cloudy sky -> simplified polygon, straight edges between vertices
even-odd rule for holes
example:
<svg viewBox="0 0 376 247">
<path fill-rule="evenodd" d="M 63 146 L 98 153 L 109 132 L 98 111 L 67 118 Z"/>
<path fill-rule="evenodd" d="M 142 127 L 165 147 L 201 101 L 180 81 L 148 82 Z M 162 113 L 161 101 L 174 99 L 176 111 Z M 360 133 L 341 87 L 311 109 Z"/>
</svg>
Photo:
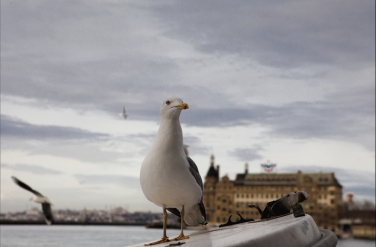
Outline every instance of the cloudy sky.
<svg viewBox="0 0 376 247">
<path fill-rule="evenodd" d="M 21 1 L 1 0 L 1 212 L 20 211 L 33 207 L 34 203 L 28 201 L 30 194 L 13 183 L 11 176 L 15 176 L 50 198 L 56 209 L 102 209 L 122 206 L 132 211 L 143 210 L 160 211 L 144 198 L 139 185 L 139 172 L 142 161 L 150 148 L 159 125 L 159 109 L 163 99 L 172 96 L 180 96 L 191 108 L 181 114 L 185 145 L 189 145 L 189 151 L 203 178 L 208 170 L 211 153 L 215 155 L 215 162 L 221 166 L 221 175 L 227 175 L 232 179 L 244 170 L 244 163 L 248 161 L 250 172 L 262 172 L 259 165 L 269 160 L 277 165 L 276 172 L 335 172 L 346 193 L 354 191 L 356 200 L 375 200 L 375 0 L 355 1 L 292 1 L 229 1 L 225 0 L 207 1 L 117 1 L 82 0 L 66 1 Z M 119 114 L 125 105 L 130 118 L 124 120 Z"/>
</svg>

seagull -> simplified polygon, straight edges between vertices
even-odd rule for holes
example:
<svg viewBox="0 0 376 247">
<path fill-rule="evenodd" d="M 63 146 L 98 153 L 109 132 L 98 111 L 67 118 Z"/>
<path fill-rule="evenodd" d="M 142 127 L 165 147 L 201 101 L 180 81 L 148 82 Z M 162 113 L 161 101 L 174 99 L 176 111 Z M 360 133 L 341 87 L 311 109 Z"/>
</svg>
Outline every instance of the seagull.
<svg viewBox="0 0 376 247">
<path fill-rule="evenodd" d="M 124 119 L 127 119 L 128 115 L 127 116 L 125 106 L 123 106 L 123 110 L 122 115 Z"/>
<path fill-rule="evenodd" d="M 15 177 L 13 175 L 12 177 L 13 181 L 18 185 L 23 188 L 33 193 L 35 195 L 29 200 L 32 200 L 37 203 L 40 203 L 42 206 L 42 208 L 44 215 L 45 220 L 48 225 L 49 225 L 54 222 L 53 215 L 51 210 L 51 206 L 52 204 L 47 197 L 43 196 L 42 194 L 35 190 L 34 190 L 29 186 Z"/>
<path fill-rule="evenodd" d="M 188 104 L 184 103 L 180 98 L 175 97 L 171 97 L 164 100 L 160 109 L 160 116 L 161 120 L 159 129 L 151 149 L 143 161 L 140 173 L 140 183 L 144 194 L 148 200 L 163 208 L 163 234 L 161 240 L 145 245 L 151 245 L 190 238 L 184 235 L 183 230 L 184 222 L 188 225 L 206 224 L 206 217 L 205 208 L 203 202 L 203 183 L 197 167 L 193 160 L 186 154 L 184 150 L 182 129 L 179 121 L 179 117 L 182 110 L 189 109 Z M 181 231 L 179 236 L 171 240 L 167 237 L 166 233 L 167 211 L 167 210 L 181 218 Z"/>
</svg>

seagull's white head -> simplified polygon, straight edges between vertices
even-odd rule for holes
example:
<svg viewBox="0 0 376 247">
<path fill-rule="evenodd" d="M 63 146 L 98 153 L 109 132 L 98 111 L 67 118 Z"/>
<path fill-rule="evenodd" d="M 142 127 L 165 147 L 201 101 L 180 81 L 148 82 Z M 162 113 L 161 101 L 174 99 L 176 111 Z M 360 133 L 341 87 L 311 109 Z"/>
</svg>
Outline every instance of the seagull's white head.
<svg viewBox="0 0 376 247">
<path fill-rule="evenodd" d="M 189 109 L 188 104 L 184 103 L 183 103 L 182 99 L 181 99 L 177 97 L 172 97 L 165 99 L 162 103 L 160 110 L 160 113 L 161 119 L 174 119 L 179 118 L 182 109 L 183 110 Z"/>
</svg>

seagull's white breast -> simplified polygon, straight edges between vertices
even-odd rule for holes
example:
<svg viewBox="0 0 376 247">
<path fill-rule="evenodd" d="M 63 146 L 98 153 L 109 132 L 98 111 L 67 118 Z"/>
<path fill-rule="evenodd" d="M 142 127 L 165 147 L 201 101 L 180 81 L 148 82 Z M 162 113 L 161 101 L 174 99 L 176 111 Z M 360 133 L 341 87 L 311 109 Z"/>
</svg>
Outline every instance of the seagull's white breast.
<svg viewBox="0 0 376 247">
<path fill-rule="evenodd" d="M 179 121 L 168 123 L 161 123 L 156 139 L 151 150 L 144 160 L 142 164 L 140 175 L 140 181 L 143 192 L 147 199 L 159 206 L 176 208 L 180 209 L 183 204 L 186 207 L 190 207 L 198 203 L 201 199 L 202 195 L 202 191 L 189 169 L 189 164 L 183 148 L 182 133 Z"/>
<path fill-rule="evenodd" d="M 153 149 L 145 159 L 142 165 L 140 177 L 141 185 L 143 191 L 147 199 L 159 206 L 164 207 L 168 207 L 179 208 L 183 205 L 190 207 L 196 204 L 200 201 L 202 194 L 201 189 L 189 170 L 189 165 L 185 156 L 183 156 L 185 159 L 172 155 L 167 154 L 163 155 L 156 155 Z"/>
</svg>

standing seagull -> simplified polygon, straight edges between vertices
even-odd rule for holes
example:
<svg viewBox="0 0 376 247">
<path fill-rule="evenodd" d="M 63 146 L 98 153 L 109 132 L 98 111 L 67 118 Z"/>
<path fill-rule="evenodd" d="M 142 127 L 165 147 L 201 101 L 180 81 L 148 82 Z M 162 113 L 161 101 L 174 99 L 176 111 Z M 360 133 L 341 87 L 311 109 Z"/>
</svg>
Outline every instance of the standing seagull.
<svg viewBox="0 0 376 247">
<path fill-rule="evenodd" d="M 48 225 L 49 225 L 54 222 L 53 215 L 51 210 L 51 206 L 52 204 L 48 199 L 48 198 L 44 196 L 40 193 L 38 191 L 34 190 L 29 186 L 18 179 L 16 177 L 12 176 L 13 181 L 18 185 L 23 188 L 33 193 L 35 195 L 29 200 L 32 200 L 36 202 L 36 203 L 40 203 L 42 204 L 42 208 L 44 215 L 45 220 Z"/>
<path fill-rule="evenodd" d="M 173 239 L 173 241 L 186 239 L 190 237 L 184 235 L 183 230 L 184 222 L 188 225 L 206 224 L 206 215 L 203 200 L 203 184 L 197 167 L 193 160 L 186 155 L 184 151 L 182 129 L 179 121 L 179 117 L 182 110 L 188 109 L 188 104 L 184 103 L 180 98 L 172 97 L 163 101 L 160 111 L 161 123 L 154 142 L 150 151 L 143 161 L 140 174 L 140 181 L 143 192 L 148 200 L 163 208 L 163 235 L 161 240 L 148 244 L 151 245 L 170 241 L 166 235 L 167 210 L 180 217 L 181 217 L 181 231 L 179 236 Z"/>
</svg>

